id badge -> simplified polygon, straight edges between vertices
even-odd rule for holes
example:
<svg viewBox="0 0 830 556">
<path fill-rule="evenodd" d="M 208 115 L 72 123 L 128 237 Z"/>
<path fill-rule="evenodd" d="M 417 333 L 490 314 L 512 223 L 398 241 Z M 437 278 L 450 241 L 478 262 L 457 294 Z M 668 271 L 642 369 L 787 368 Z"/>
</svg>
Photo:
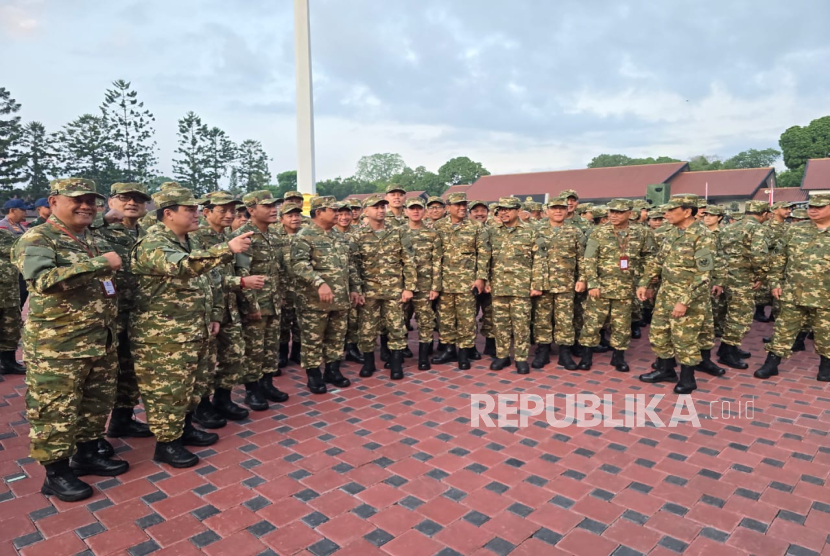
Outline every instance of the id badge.
<svg viewBox="0 0 830 556">
<path fill-rule="evenodd" d="M 104 292 L 105 297 L 111 298 L 116 296 L 116 289 L 114 284 L 111 279 L 101 281 L 102 288 Z"/>
<path fill-rule="evenodd" d="M 621 256 L 619 262 L 620 269 L 624 271 L 628 271 L 629 269 L 629 258 L 626 256 Z"/>
</svg>

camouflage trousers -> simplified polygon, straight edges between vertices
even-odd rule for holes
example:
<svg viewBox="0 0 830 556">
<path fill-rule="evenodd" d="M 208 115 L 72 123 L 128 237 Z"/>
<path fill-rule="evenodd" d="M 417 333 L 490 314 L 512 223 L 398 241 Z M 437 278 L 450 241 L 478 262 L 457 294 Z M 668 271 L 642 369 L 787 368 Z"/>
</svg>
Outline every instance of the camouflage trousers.
<svg viewBox="0 0 830 556">
<path fill-rule="evenodd" d="M 784 359 L 788 358 L 791 354 L 791 347 L 798 334 L 808 328 L 808 323 L 812 325 L 816 353 L 821 356 L 830 357 L 830 309 L 801 306 L 789 301 L 782 301 L 781 306 L 781 312 L 774 325 L 774 331 L 770 343 L 766 344 L 765 349 Z"/>
<path fill-rule="evenodd" d="M 749 284 L 745 285 L 729 284 L 725 287 L 726 305 L 726 316 L 723 327 L 722 342 L 735 346 L 740 346 L 751 326 L 755 309 L 754 298 L 754 292 Z"/>
<path fill-rule="evenodd" d="M 296 300 L 292 294 L 286 297 L 287 304 L 281 308 L 280 323 L 280 329 L 279 344 L 286 344 L 290 341 L 299 342 L 301 334 L 301 328 L 298 321 L 298 316 L 296 308 Z"/>
<path fill-rule="evenodd" d="M 41 463 L 46 464 L 70 457 L 74 452 L 76 443 L 95 440 L 103 437 L 107 420 L 115 399 L 116 380 L 118 364 L 115 349 L 103 357 L 68 359 L 28 359 L 25 380 L 27 387 L 26 397 L 27 417 L 30 427 L 30 456 Z"/>
<path fill-rule="evenodd" d="M 601 297 L 597 299 L 588 296 L 585 307 L 583 330 L 580 336 L 580 343 L 587 347 L 595 347 L 599 345 L 600 339 L 600 333 L 608 320 L 611 330 L 610 343 L 613 348 L 619 350 L 627 350 L 630 344 L 631 335 L 632 299 L 609 299 Z"/>
<path fill-rule="evenodd" d="M 494 338 L 494 326 L 492 302 L 492 298 L 490 294 L 486 293 L 480 293 L 477 297 L 477 314 L 480 309 L 482 315 L 480 332 L 483 337 L 488 338 Z"/>
<path fill-rule="evenodd" d="M 575 334 L 577 341 L 581 338 L 584 321 L 585 309 L 588 297 L 586 292 L 574 293 L 574 305 L 573 322 Z"/>
<path fill-rule="evenodd" d="M 713 308 L 712 301 L 716 298 L 710 297 L 710 302 L 705 304 L 703 322 L 698 338 L 698 350 L 709 350 L 713 349 L 715 341 L 715 324 L 713 318 Z"/>
<path fill-rule="evenodd" d="M 726 294 L 724 293 L 719 296 L 711 296 L 711 302 L 713 317 L 714 331 L 717 336 L 722 336 L 724 324 L 726 319 L 727 304 L 726 299 Z"/>
<path fill-rule="evenodd" d="M 643 303 L 636 297 L 636 293 L 632 293 L 632 307 L 631 322 L 638 322 L 642 321 L 643 317 Z"/>
<path fill-rule="evenodd" d="M 268 373 L 275 373 L 278 369 L 278 358 L 280 314 L 275 315 L 262 315 L 260 321 L 244 322 L 242 326 L 245 345 L 244 368 L 243 383 L 252 382 L 258 380 Z"/>
<path fill-rule="evenodd" d="M 474 346 L 476 334 L 476 298 L 472 291 L 461 293 L 441 293 L 438 306 L 438 317 L 440 336 L 442 343 L 457 345 L 458 348 L 470 348 Z"/>
<path fill-rule="evenodd" d="M 667 359 L 675 357 L 681 365 L 697 366 L 701 361 L 699 342 L 701 338 L 701 330 L 705 323 L 707 315 L 711 315 L 710 296 L 706 295 L 692 301 L 683 317 L 675 318 L 671 316 L 677 300 L 664 295 L 657 295 L 654 314 L 649 332 L 649 339 L 653 350 L 658 358 Z"/>
<path fill-rule="evenodd" d="M 123 329 L 118 331 L 118 346 L 117 350 L 118 366 L 116 393 L 116 397 L 114 407 L 119 408 L 127 408 L 131 409 L 137 406 L 140 400 L 140 394 L 127 330 Z"/>
<path fill-rule="evenodd" d="M 565 292 L 561 293 L 545 292 L 542 296 L 533 298 L 534 315 L 533 322 L 534 333 L 536 342 L 540 344 L 550 344 L 555 340 L 557 345 L 572 346 L 575 341 L 575 334 L 573 326 L 574 297 L 573 292 Z"/>
<path fill-rule="evenodd" d="M 236 385 L 245 383 L 245 342 L 242 325 L 238 323 L 229 323 L 222 325 L 218 334 L 215 338 L 216 352 L 216 369 L 214 383 L 215 388 L 221 388 L 231 390 Z"/>
<path fill-rule="evenodd" d="M 359 349 L 363 352 L 371 352 L 375 350 L 377 336 L 381 333 L 388 334 L 388 345 L 390 350 L 403 350 L 406 346 L 406 328 L 404 320 L 404 311 L 399 299 L 388 300 L 373 298 L 367 298 L 360 311 L 359 330 Z"/>
<path fill-rule="evenodd" d="M 23 325 L 21 317 L 21 311 L 19 307 L 15 306 L 5 307 L 0 308 L 0 351 L 16 351 L 21 338 L 21 333 Z"/>
<path fill-rule="evenodd" d="M 422 292 L 415 292 L 413 297 L 410 303 L 413 311 L 418 328 L 418 337 L 420 343 L 429 343 L 433 341 L 433 335 L 436 322 L 431 300 L 429 298 L 429 290 Z"/>
<path fill-rule="evenodd" d="M 132 348 L 139 385 L 150 429 L 159 442 L 168 442 L 178 439 L 182 434 L 186 413 L 194 409 L 210 383 L 209 340 L 182 343 L 162 344 L 143 343 L 132 339 Z"/>
<path fill-rule="evenodd" d="M 346 343 L 353 344 L 357 344 L 359 341 L 359 322 L 360 306 L 355 306 L 351 305 L 349 309 L 347 317 L 347 322 Z"/>
<path fill-rule="evenodd" d="M 319 368 L 321 364 L 342 360 L 343 342 L 346 334 L 348 315 L 347 311 L 331 311 L 327 312 L 308 309 L 304 309 L 300 315 L 299 324 L 303 340 L 301 350 L 301 364 L 304 369 L 310 369 Z"/>
<path fill-rule="evenodd" d="M 529 355 L 531 314 L 532 303 L 530 297 L 508 296 L 492 296 L 492 303 L 495 329 L 496 349 L 497 357 L 504 358 L 509 357 L 510 353 L 511 337 L 514 345 L 514 360 L 519 361 L 526 361 Z"/>
</svg>

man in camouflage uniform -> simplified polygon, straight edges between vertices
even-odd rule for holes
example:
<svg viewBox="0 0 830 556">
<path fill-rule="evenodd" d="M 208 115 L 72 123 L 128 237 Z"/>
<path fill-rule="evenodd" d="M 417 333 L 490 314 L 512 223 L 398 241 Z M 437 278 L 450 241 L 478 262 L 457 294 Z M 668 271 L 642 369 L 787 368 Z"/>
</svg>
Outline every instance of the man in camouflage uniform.
<svg viewBox="0 0 830 556">
<path fill-rule="evenodd" d="M 442 242 L 441 235 L 435 230 L 427 228 L 424 222 L 424 203 L 420 197 L 406 200 L 406 213 L 408 225 L 405 231 L 413 249 L 417 274 L 411 303 L 418 327 L 419 342 L 418 361 L 418 370 L 427 370 L 431 368 L 429 358 L 435 324 L 435 315 L 432 302 L 439 298 L 442 278 L 441 270 Z"/>
<path fill-rule="evenodd" d="M 806 209 L 793 209 L 791 215 L 791 219 L 792 223 L 803 222 L 809 220 L 809 217 Z"/>
<path fill-rule="evenodd" d="M 491 294 L 484 292 L 480 292 L 477 296 L 477 309 L 476 314 L 481 313 L 481 324 L 480 333 L 485 339 L 484 355 L 496 356 L 495 329 L 493 319 L 492 298 Z M 470 214 L 470 218 L 479 222 L 488 229 L 493 223 L 489 217 L 489 206 L 483 201 L 477 200 L 473 200 L 468 202 L 468 209 Z M 473 360 L 481 357 L 472 356 Z"/>
<path fill-rule="evenodd" d="M 755 378 L 767 379 L 778 374 L 780 361 L 790 356 L 792 343 L 808 322 L 812 324 L 816 351 L 820 357 L 817 381 L 830 382 L 830 234 L 830 194 L 816 194 L 809 198 L 807 211 L 810 221 L 789 226 L 781 241 L 779 250 L 774 253 L 769 278 L 773 296 L 781 301 L 781 312 L 775 323 L 775 328 L 771 342 L 766 345 L 767 357 L 763 366 L 754 373 Z"/>
<path fill-rule="evenodd" d="M 354 226 L 359 226 L 362 212 L 362 206 L 361 202 L 357 199 L 349 199 L 348 204 L 352 212 L 352 222 Z"/>
<path fill-rule="evenodd" d="M 248 416 L 248 411 L 231 400 L 231 392 L 236 385 L 244 383 L 245 377 L 244 360 L 245 344 L 238 304 L 238 296 L 243 288 L 241 278 L 235 275 L 233 261 L 228 261 L 210 270 L 214 297 L 214 314 L 210 319 L 220 325 L 218 334 L 209 338 L 208 348 L 211 367 L 215 369 L 213 382 L 208 389 L 214 392 L 212 404 L 205 395 L 194 413 L 194 419 L 205 428 L 214 428 L 226 419 L 241 420 Z M 207 249 L 226 243 L 231 238 L 228 229 L 233 220 L 241 202 L 225 191 L 217 191 L 208 194 L 202 201 L 203 215 L 207 223 L 191 234 Z M 247 276 L 244 288 L 260 289 L 265 285 L 266 276 Z"/>
<path fill-rule="evenodd" d="M 19 272 L 12 262 L 11 253 L 16 237 L 6 230 L 0 230 L 0 375 L 24 375 L 26 370 L 16 359 L 16 352 L 21 336 L 22 324 L 20 302 Z"/>
<path fill-rule="evenodd" d="M 46 467 L 46 477 L 40 492 L 67 501 L 78 501 L 92 496 L 92 488 L 75 476 L 85 474 L 115 476 L 126 472 L 129 464 L 97 453 L 99 440 L 103 438 L 106 420 L 114 402 L 117 371 L 116 303 L 113 282 L 114 272 L 121 268 L 121 259 L 104 241 L 95 238 L 88 228 L 94 219 L 96 198 L 100 198 L 91 179 L 69 178 L 52 181 L 49 199 L 53 212 L 46 224 L 33 228 L 19 238 L 12 250 L 11 259 L 28 284 L 31 297 L 23 338 L 24 356 L 27 362 L 26 385 L 27 418 L 30 426 L 30 456 Z"/>
<path fill-rule="evenodd" d="M 613 350 L 611 365 L 621 372 L 629 372 L 629 367 L 624 358 L 624 353 L 630 345 L 632 309 L 634 289 L 644 266 L 657 250 L 651 230 L 643 226 L 631 224 L 629 219 L 632 208 L 631 200 L 615 199 L 608 203 L 610 223 L 596 227 L 588 237 L 584 255 L 584 273 L 589 297 L 586 305 L 584 326 L 580 341 L 588 349 L 599 345 L 600 334 L 606 320 L 610 320 L 611 332 L 610 344 Z M 592 350 L 586 349 L 577 369 L 590 370 L 592 363 Z"/>
<path fill-rule="evenodd" d="M 348 246 L 351 263 L 355 264 L 357 253 L 353 238 L 358 228 L 356 224 L 354 205 L 359 205 L 358 217 L 362 212 L 362 205 L 355 201 L 345 201 L 335 204 L 337 218 L 333 229 L 341 234 L 340 239 Z M 346 360 L 362 364 L 365 360 L 357 345 L 359 340 L 358 329 L 360 305 L 351 304 L 348 310 L 347 327 L 344 350 Z"/>
<path fill-rule="evenodd" d="M 250 217 L 246 207 L 244 206 L 237 207 L 235 215 L 230 227 L 231 232 L 234 232 L 244 225 L 249 221 Z"/>
<path fill-rule="evenodd" d="M 547 259 L 547 278 L 543 295 L 534 299 L 534 333 L 538 343 L 532 367 L 540 369 L 550 362 L 549 356 L 551 343 L 555 340 L 559 353 L 558 364 L 569 370 L 575 370 L 577 366 L 572 357 L 571 348 L 575 342 L 575 334 L 573 326 L 574 292 L 584 292 L 586 288 L 586 279 L 579 274 L 584 271 L 583 255 L 584 251 L 584 236 L 580 230 L 566 221 L 567 211 L 567 198 L 552 198 L 548 203 L 548 222 L 538 227 L 539 236 L 544 241 L 544 253 Z"/>
<path fill-rule="evenodd" d="M 357 254 L 358 275 L 364 301 L 360 314 L 359 329 L 359 346 L 364 358 L 364 362 L 360 372 L 360 377 L 371 377 L 375 370 L 375 360 L 374 349 L 378 333 L 385 330 L 388 335 L 388 345 L 391 351 L 390 363 L 390 378 L 398 380 L 403 378 L 403 365 L 406 331 L 402 306 L 412 299 L 417 277 L 412 246 L 404 228 L 387 226 L 385 222 L 387 200 L 377 195 L 370 195 L 363 204 L 367 225 L 356 232 L 354 238 Z"/>
<path fill-rule="evenodd" d="M 499 200 L 499 215 L 503 225 L 492 229 L 489 234 L 491 254 L 490 278 L 485 288 L 492 296 L 497 354 L 490 366 L 490 370 L 502 370 L 510 364 L 510 346 L 512 337 L 514 347 L 514 359 L 518 374 L 526 374 L 530 372 L 528 361 L 530 337 L 532 299 L 541 296 L 546 286 L 547 267 L 543 241 L 532 224 L 520 221 L 519 215 L 522 205 L 516 197 L 504 197 Z"/>
<path fill-rule="evenodd" d="M 475 344 L 476 330 L 476 294 L 485 291 L 485 284 L 488 279 L 491 254 L 488 231 L 481 223 L 467 218 L 467 199 L 465 193 L 453 193 L 448 196 L 449 216 L 444 224 L 437 226 L 442 236 L 442 288 L 438 306 L 438 318 L 441 341 L 446 345 L 445 350 L 432 359 L 432 363 L 441 364 L 457 361 L 459 370 L 471 369 L 470 358 Z"/>
<path fill-rule="evenodd" d="M 432 196 L 427 199 L 427 212 L 428 216 L 424 219 L 427 227 L 434 228 L 436 224 L 446 216 L 446 208 L 444 200 L 438 196 Z"/>
<path fill-rule="evenodd" d="M 772 205 L 769 217 L 764 224 L 767 228 L 771 253 L 780 249 L 783 238 L 789 225 L 787 221 L 792 212 L 793 203 L 779 201 Z M 780 311 L 780 302 L 773 297 L 768 283 L 765 279 L 761 287 L 755 293 L 755 309 L 754 320 L 761 322 L 768 322 L 777 318 Z M 767 305 L 772 305 L 770 317 L 766 317 L 764 310 Z"/>
<path fill-rule="evenodd" d="M 242 199 L 250 214 L 250 221 L 233 233 L 234 237 L 252 232 L 250 249 L 245 253 L 238 254 L 234 261 L 236 275 L 242 278 L 243 282 L 251 275 L 265 276 L 265 283 L 262 289 L 243 289 L 239 307 L 243 320 L 243 334 L 245 338 L 245 366 L 246 374 L 244 378 L 246 391 L 245 404 L 254 411 L 268 410 L 267 400 L 281 403 L 287 396 L 273 385 L 273 377 L 278 370 L 278 353 L 280 314 L 286 277 L 285 258 L 282 242 L 270 231 L 269 226 L 277 222 L 276 200 L 269 190 L 260 190 L 245 194 Z"/>
<path fill-rule="evenodd" d="M 327 393 L 326 382 L 338 388 L 348 387 L 351 383 L 340 371 L 342 355 L 341 347 L 346 334 L 349 307 L 364 302 L 358 291 L 359 286 L 356 266 L 352 260 L 348 242 L 344 241 L 337 231 L 333 230 L 337 216 L 334 196 L 313 197 L 310 204 L 312 224 L 303 228 L 292 241 L 290 258 L 299 304 L 303 309 L 299 314 L 300 327 L 303 340 L 302 367 L 306 369 L 308 389 L 314 394 Z M 321 374 L 320 365 L 325 365 L 325 372 Z"/>
<path fill-rule="evenodd" d="M 714 234 L 717 251 L 716 264 L 716 269 L 724 269 L 722 257 L 722 249 L 720 236 L 723 229 L 721 225 L 724 217 L 724 209 L 717 205 L 708 205 L 702 219 L 705 226 Z M 723 333 L 723 327 L 726 317 L 726 295 L 713 295 L 711 299 L 715 337 L 721 337 Z M 722 281 L 718 272 L 716 272 L 713 277 L 715 281 Z M 711 349 L 711 347 L 703 347 L 700 349 Z"/>
<path fill-rule="evenodd" d="M 388 208 L 385 221 L 386 225 L 393 227 L 404 226 L 406 223 L 406 216 L 404 210 L 404 203 L 406 196 L 406 192 L 404 188 L 396 184 L 389 184 L 385 190 L 385 199 L 388 204 Z"/>
<path fill-rule="evenodd" d="M 673 391 L 678 394 L 688 394 L 697 388 L 694 376 L 695 369 L 703 360 L 699 346 L 701 328 L 707 325 L 707 315 L 711 315 L 710 302 L 710 278 L 715 265 L 716 248 L 714 238 L 703 223 L 695 220 L 697 210 L 698 196 L 689 194 L 673 195 L 666 207 L 665 217 L 674 228 L 666 234 L 657 256 L 648 259 L 640 279 L 637 295 L 641 302 L 654 292 L 649 290 L 654 278 L 661 278 L 661 284 L 649 333 L 649 339 L 658 359 L 656 370 L 639 377 L 642 382 L 652 383 L 666 381 L 673 382 L 679 380 L 671 362 L 675 356 L 681 365 L 680 379 Z"/>
<path fill-rule="evenodd" d="M 750 356 L 748 352 L 744 352 L 739 348 L 752 323 L 754 294 L 762 285 L 769 271 L 770 259 L 770 250 L 767 228 L 762 225 L 770 206 L 764 201 L 748 201 L 745 210 L 746 215 L 743 220 L 727 226 L 719 235 L 721 254 L 725 268 L 722 283 L 716 284 L 724 287 L 727 307 L 721 345 L 718 351 L 719 362 L 736 369 L 745 369 L 749 367 L 741 358 Z"/>
<path fill-rule="evenodd" d="M 105 240 L 121 258 L 122 266 L 115 274 L 118 310 L 117 326 L 118 344 L 118 373 L 115 403 L 106 436 L 111 438 L 128 437 L 150 437 L 152 433 L 147 425 L 134 418 L 134 408 L 139 404 L 140 396 L 128 334 L 130 313 L 134 309 L 137 284 L 137 280 L 130 268 L 130 252 L 138 239 L 144 235 L 145 231 L 137 222 L 146 213 L 145 206 L 150 199 L 145 186 L 139 183 L 114 183 L 110 189 L 109 207 L 114 215 L 122 216 L 120 221 L 108 222 L 109 219 L 101 218 L 100 225 L 93 229 L 94 233 Z"/>
<path fill-rule="evenodd" d="M 291 265 L 289 260 L 292 240 L 302 227 L 302 206 L 291 202 L 286 202 L 282 207 L 280 213 L 280 223 L 271 226 L 271 231 L 275 234 L 282 244 L 283 252 L 286 259 L 285 263 L 287 272 L 285 283 L 286 289 L 284 298 L 285 302 L 281 310 L 279 348 L 279 362 L 276 377 L 280 374 L 279 368 L 287 366 L 289 360 L 299 365 L 301 361 L 301 336 L 297 313 L 297 300 L 290 271 Z M 289 340 L 291 349 L 289 356 Z"/>
<path fill-rule="evenodd" d="M 45 223 L 48 218 L 51 214 L 51 209 L 47 198 L 40 198 L 35 201 L 34 206 L 35 210 L 38 215 L 36 219 L 29 224 L 29 228 Z"/>
<path fill-rule="evenodd" d="M 150 427 L 157 441 L 153 459 L 176 468 L 192 467 L 198 463 L 198 457 L 184 446 L 209 446 L 218 441 L 218 435 L 196 429 L 192 423 L 192 414 L 211 386 L 213 379 L 209 356 L 209 336 L 218 334 L 220 326 L 216 320 L 217 310 L 210 272 L 221 265 L 231 263 L 234 254 L 247 250 L 250 244 L 249 233 L 204 250 L 202 244 L 192 235 L 198 228 L 198 202 L 189 189 L 169 189 L 153 195 L 158 221 L 136 244 L 131 253 L 131 268 L 138 281 L 135 307 L 131 314 L 129 334 L 136 372 Z"/>
</svg>

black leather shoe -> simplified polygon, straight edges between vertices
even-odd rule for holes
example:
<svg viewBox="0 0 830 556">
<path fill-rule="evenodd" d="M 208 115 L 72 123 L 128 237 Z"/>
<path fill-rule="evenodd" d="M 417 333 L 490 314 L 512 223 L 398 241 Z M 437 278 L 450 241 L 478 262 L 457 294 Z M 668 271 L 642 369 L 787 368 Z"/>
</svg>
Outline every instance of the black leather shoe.
<svg viewBox="0 0 830 556">
<path fill-rule="evenodd" d="M 289 399 L 289 395 L 286 393 L 281 391 L 273 385 L 273 373 L 265 373 L 259 382 L 260 384 L 260 390 L 263 396 L 269 401 L 277 403 L 284 403 Z"/>
<path fill-rule="evenodd" d="M 76 453 L 69 459 L 69 465 L 75 474 L 79 476 L 87 475 L 108 476 L 118 476 L 129 470 L 129 464 L 127 461 L 111 459 L 98 454 L 98 439 L 76 444 Z"/>
<path fill-rule="evenodd" d="M 496 345 L 495 338 L 485 338 L 485 347 L 482 354 L 494 357 L 496 356 Z"/>
<path fill-rule="evenodd" d="M 402 351 L 404 358 L 410 358 L 414 357 L 414 355 L 410 348 L 409 349 L 408 344 Z"/>
<path fill-rule="evenodd" d="M 343 376 L 340 369 L 340 361 L 335 361 L 333 362 L 326 363 L 323 378 L 324 382 L 331 384 L 338 388 L 342 388 L 349 387 L 351 384 L 350 380 Z"/>
<path fill-rule="evenodd" d="M 195 428 L 192 423 L 192 413 L 186 414 L 183 433 L 181 437 L 182 444 L 185 446 L 191 446 L 204 447 L 214 445 L 219 439 L 219 435 L 215 433 L 211 433 Z"/>
<path fill-rule="evenodd" d="M 497 357 L 491 362 L 490 366 L 490 370 L 502 370 L 510 365 L 511 361 L 510 357 L 502 358 Z"/>
<path fill-rule="evenodd" d="M 403 368 L 402 367 L 404 359 L 403 350 L 394 350 L 391 352 L 390 363 L 390 380 L 400 380 L 404 378 Z"/>
<path fill-rule="evenodd" d="M 458 370 L 469 370 L 471 367 L 469 356 L 469 348 L 457 348 Z"/>
<path fill-rule="evenodd" d="M 297 364 L 298 366 L 301 362 L 301 342 L 295 341 L 291 343 L 291 352 L 289 357 L 289 361 Z"/>
<path fill-rule="evenodd" d="M 702 361 L 697 367 L 697 370 L 716 377 L 725 375 L 726 370 L 720 367 L 719 367 L 711 361 L 711 350 L 700 350 Z"/>
<path fill-rule="evenodd" d="M 695 366 L 681 365 L 681 371 L 679 380 L 674 389 L 674 393 L 679 394 L 689 394 L 698 388 L 694 376 Z"/>
<path fill-rule="evenodd" d="M 674 359 L 660 359 L 658 358 L 656 370 L 639 376 L 639 380 L 647 383 L 670 382 L 678 382 L 678 376 L 675 369 L 676 363 Z"/>
<path fill-rule="evenodd" d="M 69 459 L 62 459 L 45 465 L 46 475 L 41 489 L 41 493 L 48 496 L 55 496 L 62 501 L 67 502 L 74 502 L 86 499 L 92 496 L 93 490 L 91 486 L 78 478 L 69 465 Z"/>
<path fill-rule="evenodd" d="M 168 442 L 157 442 L 155 448 L 153 460 L 157 462 L 167 464 L 174 468 L 188 468 L 197 465 L 199 461 L 199 457 L 188 450 L 184 446 L 181 438 Z"/>
<path fill-rule="evenodd" d="M 781 361 L 781 357 L 778 356 L 771 352 L 768 352 L 765 362 L 759 369 L 754 372 L 754 378 L 767 379 L 780 373 L 778 367 Z"/>
<path fill-rule="evenodd" d="M 244 402 L 252 411 L 264 411 L 268 409 L 269 405 L 261 390 L 259 381 L 254 381 L 245 384 L 246 394 Z"/>
<path fill-rule="evenodd" d="M 580 363 L 576 366 L 578 370 L 590 370 L 592 366 L 593 349 L 585 347 Z"/>
<path fill-rule="evenodd" d="M 431 341 L 426 343 L 419 343 L 418 370 L 430 370 L 431 368 L 429 357 L 429 349 L 431 345 Z"/>
<path fill-rule="evenodd" d="M 218 413 L 227 419 L 235 421 L 242 420 L 248 417 L 249 413 L 246 409 L 238 405 L 232 401 L 230 389 L 216 388 L 213 398 L 213 403 L 214 407 Z"/>
<path fill-rule="evenodd" d="M 571 352 L 571 346 L 559 345 L 558 348 L 559 355 L 558 356 L 558 365 L 562 366 L 567 370 L 577 370 L 577 363 L 573 360 Z"/>
<path fill-rule="evenodd" d="M 791 351 L 793 352 L 804 351 L 806 350 L 805 341 L 807 334 L 806 332 L 800 332 L 797 336 L 792 346 Z"/>
<path fill-rule="evenodd" d="M 113 408 L 106 436 L 111 438 L 130 437 L 136 438 L 153 436 L 147 424 L 135 419 L 132 408 Z"/>
<path fill-rule="evenodd" d="M 99 455 L 106 458 L 110 458 L 115 455 L 115 451 L 113 446 L 104 438 L 97 439 L 97 451 Z"/>
<path fill-rule="evenodd" d="M 729 344 L 722 343 L 719 352 L 720 355 L 718 361 L 723 364 L 735 369 L 744 370 L 748 368 L 748 364 L 743 361 L 737 354 L 735 351 L 736 347 Z"/>
<path fill-rule="evenodd" d="M 817 381 L 824 382 L 830 382 L 830 358 L 824 356 L 820 356 L 820 362 L 819 369 L 817 375 Z"/>
<path fill-rule="evenodd" d="M 25 375 L 26 367 L 20 364 L 16 359 L 16 355 L 15 351 L 12 350 L 8 351 L 4 351 L 0 352 L 0 375 Z"/>
<path fill-rule="evenodd" d="M 287 367 L 289 363 L 288 359 L 289 351 L 289 345 L 287 342 L 283 344 L 280 344 L 279 348 L 278 357 L 278 368 L 283 368 Z"/>
<path fill-rule="evenodd" d="M 546 364 L 550 363 L 550 345 L 546 343 L 542 345 L 540 342 L 537 346 L 534 358 L 531 365 L 534 369 L 542 369 Z"/>
<path fill-rule="evenodd" d="M 642 335 L 641 330 L 640 324 L 632 322 L 631 327 L 631 338 L 634 339 L 640 339 Z"/>
<path fill-rule="evenodd" d="M 444 364 L 452 362 L 456 362 L 458 360 L 458 356 L 455 344 L 446 344 L 444 350 L 431 359 L 433 364 Z"/>
<path fill-rule="evenodd" d="M 307 386 L 310 392 L 314 394 L 323 394 L 327 393 L 327 388 L 319 367 L 313 368 L 306 369 L 307 381 Z"/>
<path fill-rule="evenodd" d="M 226 419 L 217 412 L 210 400 L 208 396 L 203 396 L 193 413 L 193 420 L 202 427 L 206 429 L 216 429 L 224 427 L 227 423 Z"/>
<path fill-rule="evenodd" d="M 522 375 L 529 374 L 530 372 L 530 367 L 527 361 L 517 361 L 516 364 L 517 373 Z"/>
<path fill-rule="evenodd" d="M 771 337 L 763 337 L 762 340 L 762 342 L 766 344 L 771 342 Z"/>
<path fill-rule="evenodd" d="M 469 359 L 474 361 L 481 360 L 482 356 L 478 351 L 476 346 L 471 347 L 473 348 L 469 348 L 468 355 Z"/>
<path fill-rule="evenodd" d="M 744 359 L 750 358 L 752 356 L 751 352 L 742 349 L 741 350 L 739 346 L 735 346 L 734 349 L 735 353 L 739 358 Z"/>
<path fill-rule="evenodd" d="M 756 305 L 755 312 L 753 316 L 753 319 L 758 322 L 770 322 L 770 318 L 765 316 L 765 307 L 762 305 Z"/>
<path fill-rule="evenodd" d="M 610 363 L 617 371 L 622 372 L 629 372 L 630 368 L 624 358 L 625 354 L 625 350 L 618 350 L 614 349 L 613 352 Z"/>
<path fill-rule="evenodd" d="M 358 363 L 364 363 L 364 359 L 363 355 L 359 350 L 356 344 L 352 343 L 346 345 L 346 360 Z"/>
<path fill-rule="evenodd" d="M 388 346 L 388 335 L 380 335 L 380 360 L 385 363 L 390 361 L 391 356 L 391 351 Z"/>
<path fill-rule="evenodd" d="M 375 355 L 373 351 L 371 352 L 363 352 L 363 356 L 364 360 L 363 365 L 359 373 L 359 376 L 365 378 L 371 377 L 376 370 Z"/>
</svg>

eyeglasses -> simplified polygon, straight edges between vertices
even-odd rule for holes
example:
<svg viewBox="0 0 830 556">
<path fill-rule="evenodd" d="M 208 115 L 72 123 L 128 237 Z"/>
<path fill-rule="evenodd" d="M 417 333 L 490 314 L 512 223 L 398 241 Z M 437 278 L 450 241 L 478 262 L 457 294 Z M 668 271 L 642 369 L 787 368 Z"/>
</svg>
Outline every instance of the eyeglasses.
<svg viewBox="0 0 830 556">
<path fill-rule="evenodd" d="M 125 194 L 118 194 L 114 195 L 114 198 L 122 202 L 126 203 L 131 201 L 137 203 L 146 203 L 146 198 L 138 194 L 133 194 L 127 193 Z"/>
</svg>

